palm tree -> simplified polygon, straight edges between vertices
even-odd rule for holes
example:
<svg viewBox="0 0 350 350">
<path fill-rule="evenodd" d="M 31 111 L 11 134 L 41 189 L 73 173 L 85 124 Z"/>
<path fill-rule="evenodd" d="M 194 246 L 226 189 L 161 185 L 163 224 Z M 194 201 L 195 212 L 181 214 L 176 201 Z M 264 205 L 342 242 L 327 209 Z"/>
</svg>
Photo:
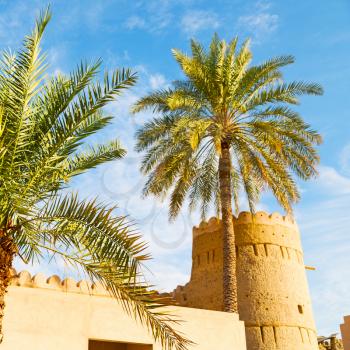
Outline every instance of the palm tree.
<svg viewBox="0 0 350 350">
<path fill-rule="evenodd" d="M 224 267 L 224 310 L 228 312 L 238 312 L 237 295 L 235 239 L 232 220 L 232 203 L 238 212 L 240 192 L 244 191 L 252 213 L 263 190 L 269 189 L 287 212 L 292 212 L 292 204 L 299 199 L 299 192 L 292 174 L 306 180 L 316 175 L 315 167 L 319 160 L 314 145 L 321 143 L 321 137 L 306 124 L 298 113 L 288 106 L 298 104 L 298 97 L 305 94 L 321 95 L 323 90 L 318 84 L 299 82 L 283 83 L 281 68 L 294 62 L 293 56 L 284 56 L 271 59 L 259 65 L 250 65 L 252 54 L 247 40 L 239 49 L 237 37 L 228 44 L 214 35 L 208 51 L 197 41 L 191 40 L 191 57 L 178 50 L 173 50 L 174 56 L 185 76 L 183 80 L 175 81 L 172 87 L 156 91 L 140 99 L 133 107 L 133 113 L 149 108 L 160 115 L 144 125 L 137 133 L 137 152 L 146 151 L 141 166 L 141 171 L 149 176 L 144 188 L 144 195 L 154 195 L 163 197 L 170 192 L 170 218 L 175 218 L 184 203 L 188 199 L 190 211 L 200 205 L 203 218 L 212 202 L 222 216 L 224 243 L 223 261 Z"/>
<path fill-rule="evenodd" d="M 25 38 L 23 47 L 15 56 L 5 51 L 0 59 L 0 335 L 5 304 L 4 298 L 10 279 L 10 271 L 14 257 L 19 257 L 26 263 L 43 260 L 46 255 L 58 256 L 87 275 L 91 280 L 100 282 L 115 297 L 119 298 L 128 312 L 138 317 L 165 348 L 185 349 L 187 341 L 173 329 L 171 315 L 153 310 L 159 305 L 159 300 L 153 299 L 141 274 L 141 268 L 148 255 L 132 223 L 122 216 L 113 216 L 114 208 L 99 203 L 95 200 L 82 200 L 67 191 L 67 184 L 72 178 L 100 164 L 120 158 L 126 153 L 117 140 L 98 146 L 85 146 L 84 139 L 101 130 L 111 123 L 112 118 L 103 112 L 103 107 L 136 82 L 136 75 L 128 70 L 118 70 L 105 76 L 103 85 L 95 81 L 101 62 L 90 64 L 80 64 L 74 72 L 68 76 L 59 75 L 49 79 L 44 76 L 46 68 L 45 56 L 41 54 L 40 41 L 51 16 L 48 8 L 39 18 L 32 33 Z"/>
</svg>

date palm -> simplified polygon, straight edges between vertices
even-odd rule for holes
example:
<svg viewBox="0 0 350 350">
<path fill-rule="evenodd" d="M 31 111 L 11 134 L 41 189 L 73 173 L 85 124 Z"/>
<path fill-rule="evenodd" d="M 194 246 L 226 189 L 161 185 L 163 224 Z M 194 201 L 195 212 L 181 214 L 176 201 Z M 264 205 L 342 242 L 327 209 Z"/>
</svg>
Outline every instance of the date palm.
<svg viewBox="0 0 350 350">
<path fill-rule="evenodd" d="M 62 258 L 88 276 L 91 280 L 100 282 L 116 297 L 121 300 L 126 310 L 140 319 L 165 348 L 185 349 L 186 340 L 173 329 L 170 315 L 155 311 L 160 301 L 152 299 L 141 274 L 142 263 L 149 257 L 132 224 L 125 217 L 113 215 L 114 208 L 99 203 L 95 200 L 82 200 L 67 191 L 67 184 L 72 178 L 100 164 L 120 158 L 126 153 L 117 140 L 102 145 L 88 146 L 84 139 L 110 125 L 112 118 L 103 112 L 103 107 L 136 82 L 136 75 L 128 70 L 116 70 L 113 74 L 105 74 L 104 83 L 95 82 L 101 62 L 82 64 L 69 76 L 60 75 L 49 79 L 45 75 L 45 55 L 41 55 L 40 42 L 45 28 L 50 19 L 50 11 L 41 14 L 32 33 L 25 38 L 23 47 L 15 56 L 7 52 L 2 54 L 0 64 L 0 334 L 5 303 L 4 298 L 10 279 L 10 270 L 14 257 L 19 257 L 26 263 L 41 260 L 49 255 Z"/>
<path fill-rule="evenodd" d="M 238 312 L 237 296 L 235 240 L 232 219 L 232 205 L 238 212 L 240 192 L 245 194 L 252 213 L 263 190 L 270 190 L 287 213 L 292 211 L 292 204 L 299 199 L 299 192 L 292 174 L 306 180 L 316 174 L 315 167 L 319 160 L 314 146 L 322 141 L 318 133 L 312 130 L 290 106 L 298 104 L 299 96 L 307 94 L 322 95 L 322 89 L 318 84 L 299 82 L 283 83 L 281 68 L 294 62 L 293 56 L 284 56 L 271 59 L 259 65 L 251 65 L 252 55 L 248 40 L 239 48 L 237 37 L 228 44 L 215 35 L 207 51 L 199 42 L 191 41 L 192 56 L 187 55 L 178 50 L 173 50 L 174 56 L 185 76 L 183 80 L 175 81 L 172 87 L 158 90 L 140 99 L 133 107 L 133 113 L 149 108 L 158 114 L 153 120 L 145 124 L 137 133 L 137 151 L 145 151 L 141 171 L 149 176 L 144 188 L 144 195 L 163 196 L 170 192 L 170 218 L 174 218 L 187 199 L 191 211 L 199 205 L 203 218 L 213 202 L 222 216 L 224 241 L 224 289 L 224 310 L 228 312 Z"/>
</svg>

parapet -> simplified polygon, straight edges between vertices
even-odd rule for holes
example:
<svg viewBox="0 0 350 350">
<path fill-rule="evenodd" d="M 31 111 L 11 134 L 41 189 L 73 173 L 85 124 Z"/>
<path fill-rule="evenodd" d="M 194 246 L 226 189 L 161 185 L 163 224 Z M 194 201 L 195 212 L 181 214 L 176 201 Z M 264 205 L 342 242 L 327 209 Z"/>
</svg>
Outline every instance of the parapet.
<svg viewBox="0 0 350 350">
<path fill-rule="evenodd" d="M 202 221 L 197 228 L 195 225 L 193 228 L 193 238 L 205 232 L 206 233 L 212 231 L 216 231 L 220 229 L 221 227 L 221 219 L 220 221 L 217 217 L 213 217 L 206 221 Z"/>
<path fill-rule="evenodd" d="M 238 217 L 233 216 L 233 222 L 234 226 L 242 224 L 252 224 L 277 225 L 281 225 L 296 229 L 298 229 L 296 222 L 292 216 L 288 215 L 284 216 L 277 212 L 270 214 L 263 211 L 259 211 L 255 213 L 244 211 L 239 213 Z M 203 232 L 214 231 L 218 230 L 221 226 L 221 221 L 216 217 L 212 217 L 207 221 L 202 221 L 197 228 L 197 226 L 193 226 L 193 235 L 196 236 Z"/>
<path fill-rule="evenodd" d="M 45 289 L 50 290 L 54 290 L 69 293 L 75 293 L 99 296 L 112 297 L 108 290 L 100 283 L 92 283 L 86 280 L 77 281 L 72 278 L 66 278 L 62 280 L 58 275 L 53 275 L 48 277 L 42 273 L 39 273 L 32 276 L 29 272 L 25 270 L 18 273 L 13 267 L 10 272 L 11 276 L 10 286 Z M 153 291 L 150 297 L 156 299 L 160 303 L 164 305 L 175 305 L 177 304 L 172 293 L 160 293 L 157 291 Z"/>
<path fill-rule="evenodd" d="M 301 246 L 299 230 L 295 220 L 289 216 L 283 216 L 276 212 L 269 215 L 266 212 L 260 211 L 253 214 L 249 212 L 241 212 L 237 218 L 233 215 L 233 223 L 235 231 L 236 241 L 236 246 L 257 245 L 274 245 L 294 249 L 301 253 Z M 218 218 L 212 217 L 208 222 L 204 221 L 197 227 L 193 227 L 193 237 L 194 241 L 200 236 L 204 234 L 216 233 L 221 231 L 221 222 Z"/>
<path fill-rule="evenodd" d="M 11 277 L 10 286 L 15 286 L 33 288 L 37 288 L 61 291 L 64 292 L 86 294 L 102 296 L 110 296 L 110 294 L 104 287 L 101 283 L 92 283 L 85 280 L 77 281 L 71 278 L 66 278 L 61 280 L 59 276 L 55 275 L 48 277 L 41 273 L 39 273 L 33 276 L 27 271 L 22 271 L 18 273 L 15 269 L 11 269 Z"/>
</svg>

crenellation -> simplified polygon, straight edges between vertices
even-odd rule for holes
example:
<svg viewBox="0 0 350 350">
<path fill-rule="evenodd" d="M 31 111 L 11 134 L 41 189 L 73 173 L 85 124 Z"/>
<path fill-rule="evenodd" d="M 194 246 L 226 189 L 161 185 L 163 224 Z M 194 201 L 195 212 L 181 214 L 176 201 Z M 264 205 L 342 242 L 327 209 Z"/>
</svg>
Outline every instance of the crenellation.
<svg viewBox="0 0 350 350">
<path fill-rule="evenodd" d="M 249 212 L 241 212 L 238 216 L 238 218 L 234 218 L 234 225 L 254 223 L 268 225 L 278 225 L 278 224 L 289 227 L 296 228 L 296 224 L 293 218 L 289 216 L 283 216 L 276 212 L 269 215 L 266 212 L 260 211 L 253 214 Z"/>
<path fill-rule="evenodd" d="M 46 284 L 47 282 L 47 288 L 53 289 L 57 289 L 57 290 L 61 288 L 61 282 L 62 284 L 60 277 L 57 275 L 53 275 L 48 278 L 47 279 Z"/>
<path fill-rule="evenodd" d="M 77 281 L 71 278 L 66 278 L 62 281 L 62 285 L 63 291 L 68 292 L 80 292 L 80 290 L 77 285 Z"/>
<path fill-rule="evenodd" d="M 92 292 L 92 295 L 103 296 L 110 296 L 110 294 L 102 284 L 103 283 L 98 282 L 94 282 L 96 283 L 93 283 L 91 288 Z"/>
<path fill-rule="evenodd" d="M 42 273 L 37 273 L 39 274 L 34 275 L 32 279 L 32 281 L 33 287 L 40 288 L 45 288 L 47 283 L 47 276 Z"/>
<path fill-rule="evenodd" d="M 30 287 L 32 286 L 32 278 L 31 274 L 27 271 L 23 270 L 25 271 L 21 271 L 18 276 L 17 283 L 19 286 Z"/>
<path fill-rule="evenodd" d="M 92 286 L 85 280 L 80 280 L 77 284 L 78 289 L 79 287 L 79 292 L 83 294 L 92 294 Z"/>
<path fill-rule="evenodd" d="M 62 282 L 59 276 L 55 275 L 48 277 L 41 273 L 36 274 L 32 277 L 30 273 L 24 270 L 18 273 L 17 273 L 15 269 L 11 269 L 11 278 L 10 285 L 15 286 L 46 289 L 59 290 L 63 292 L 86 294 L 105 296 L 109 296 L 109 292 L 104 288 L 102 284 L 98 283 L 94 283 L 92 284 L 85 280 L 81 280 L 78 282 L 71 278 L 65 278 Z"/>
</svg>

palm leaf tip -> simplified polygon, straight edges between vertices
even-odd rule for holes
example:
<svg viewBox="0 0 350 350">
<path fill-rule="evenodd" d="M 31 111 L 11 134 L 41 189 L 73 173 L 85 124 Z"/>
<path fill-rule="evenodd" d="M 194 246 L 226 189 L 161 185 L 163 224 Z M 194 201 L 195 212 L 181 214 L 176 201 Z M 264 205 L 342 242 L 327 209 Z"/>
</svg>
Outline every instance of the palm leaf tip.
<svg viewBox="0 0 350 350">
<path fill-rule="evenodd" d="M 45 29 L 47 25 L 50 21 L 52 17 L 51 7 L 52 6 L 48 5 L 45 10 L 41 10 L 39 15 L 37 19 L 36 18 L 35 31 L 37 34 L 37 35 L 41 36 L 45 30 Z"/>
</svg>

